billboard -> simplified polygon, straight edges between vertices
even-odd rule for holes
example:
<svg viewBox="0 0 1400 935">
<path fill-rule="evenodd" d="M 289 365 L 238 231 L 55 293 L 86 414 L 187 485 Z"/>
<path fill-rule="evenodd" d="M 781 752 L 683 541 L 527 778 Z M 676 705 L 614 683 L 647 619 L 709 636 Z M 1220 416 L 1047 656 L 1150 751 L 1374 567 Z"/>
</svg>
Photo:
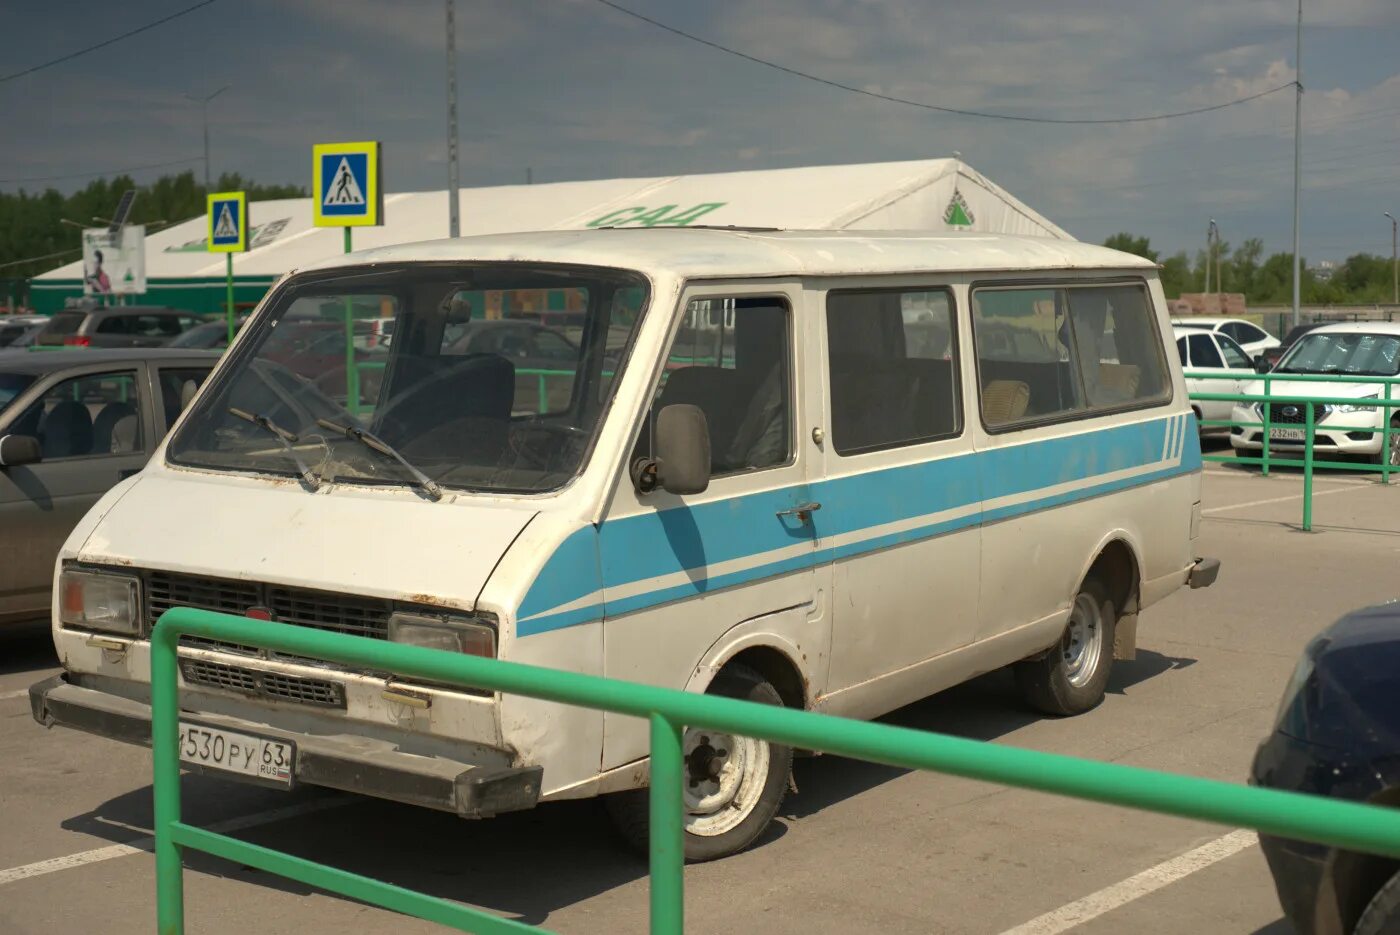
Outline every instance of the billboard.
<svg viewBox="0 0 1400 935">
<path fill-rule="evenodd" d="M 82 238 L 83 252 L 83 295 L 134 295 L 146 292 L 145 249 L 145 225 L 126 225 L 113 232 L 105 228 L 84 229 Z"/>
</svg>

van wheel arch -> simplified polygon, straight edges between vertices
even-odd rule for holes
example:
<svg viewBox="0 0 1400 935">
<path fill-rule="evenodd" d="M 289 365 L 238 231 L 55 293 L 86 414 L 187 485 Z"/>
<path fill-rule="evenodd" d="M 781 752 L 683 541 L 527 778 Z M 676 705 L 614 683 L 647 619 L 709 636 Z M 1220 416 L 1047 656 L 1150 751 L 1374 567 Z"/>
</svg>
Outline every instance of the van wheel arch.
<svg viewBox="0 0 1400 935">
<path fill-rule="evenodd" d="M 1114 538 L 1103 545 L 1083 576 L 1076 593 L 1088 579 L 1095 578 L 1104 585 L 1120 615 L 1136 614 L 1138 610 L 1139 592 L 1141 578 L 1139 557 L 1131 545 L 1122 538 Z"/>
<path fill-rule="evenodd" d="M 782 650 L 767 644 L 748 646 L 725 660 L 717 669 L 716 678 L 727 669 L 735 665 L 747 668 L 762 676 L 778 693 L 786 708 L 807 709 L 808 685 L 806 678 L 793 660 Z"/>
</svg>

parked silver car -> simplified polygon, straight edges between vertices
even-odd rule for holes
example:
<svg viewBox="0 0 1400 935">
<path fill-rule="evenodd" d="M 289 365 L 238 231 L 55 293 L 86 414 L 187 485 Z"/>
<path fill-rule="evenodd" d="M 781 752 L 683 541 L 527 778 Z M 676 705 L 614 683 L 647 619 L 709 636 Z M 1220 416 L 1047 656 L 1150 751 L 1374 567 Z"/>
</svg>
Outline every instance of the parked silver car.
<svg viewBox="0 0 1400 935">
<path fill-rule="evenodd" d="M 0 532 L 0 627 L 48 618 L 55 555 L 71 530 L 102 494 L 122 479 L 139 471 L 218 359 L 218 353 L 162 350 L 63 350 L 39 353 L 13 353 L 0 356 Z"/>
</svg>

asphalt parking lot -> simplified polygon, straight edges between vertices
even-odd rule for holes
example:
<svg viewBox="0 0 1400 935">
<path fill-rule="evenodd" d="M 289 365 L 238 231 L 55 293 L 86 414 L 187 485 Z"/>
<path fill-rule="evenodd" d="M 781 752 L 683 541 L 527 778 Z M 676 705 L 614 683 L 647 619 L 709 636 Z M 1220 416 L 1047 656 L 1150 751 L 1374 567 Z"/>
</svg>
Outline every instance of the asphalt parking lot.
<svg viewBox="0 0 1400 935">
<path fill-rule="evenodd" d="M 1253 836 L 1225 828 L 831 757 L 799 760 L 784 816 L 755 849 L 734 858 L 687 869 L 687 921 L 690 932 L 845 933 L 862 931 L 1018 935 L 1203 932 L 1286 935 L 1269 876 Z M 893 723 L 1018 746 L 1242 782 L 1255 745 L 1269 729 L 1280 691 L 1306 639 L 1346 610 L 1395 596 L 1393 571 L 1400 546 L 1400 486 L 1385 488 L 1362 476 L 1320 476 L 1311 534 L 1300 532 L 1301 478 L 1287 470 L 1271 478 L 1208 464 L 1201 551 L 1223 559 L 1221 579 L 1211 590 L 1178 592 L 1142 616 L 1139 658 L 1117 666 L 1107 703 L 1080 719 L 1051 720 L 1022 709 L 1006 673 L 994 673 L 890 715 Z M 316 792 L 280 793 L 197 777 L 185 777 L 185 819 L 292 853 L 569 933 L 642 932 L 647 920 L 646 862 L 621 848 L 595 802 L 564 803 L 474 824 L 404 806 Z M 46 634 L 4 637 L 0 647 L 0 933 L 147 933 L 155 925 L 149 751 L 65 730 L 44 731 L 31 720 L 24 688 L 57 670 Z M 432 932 L 440 929 L 216 859 L 192 854 L 185 876 L 188 931 L 204 933 Z"/>
</svg>

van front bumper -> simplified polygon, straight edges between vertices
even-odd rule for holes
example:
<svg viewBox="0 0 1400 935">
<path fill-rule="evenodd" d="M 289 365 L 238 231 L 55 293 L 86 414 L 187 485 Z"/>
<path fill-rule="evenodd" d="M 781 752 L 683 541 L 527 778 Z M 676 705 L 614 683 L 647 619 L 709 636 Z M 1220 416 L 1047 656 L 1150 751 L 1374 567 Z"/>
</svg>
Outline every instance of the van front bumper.
<svg viewBox="0 0 1400 935">
<path fill-rule="evenodd" d="M 462 817 L 477 818 L 534 807 L 539 801 L 543 768 L 476 766 L 438 756 L 423 756 L 402 751 L 390 742 L 353 735 L 324 735 L 297 733 L 229 715 L 200 713 L 184 720 L 290 742 L 296 746 L 293 783 L 325 787 L 452 812 Z M 132 744 L 151 746 L 151 709 L 146 703 L 73 684 L 65 672 L 31 686 L 29 694 L 33 718 L 44 727 L 63 726 Z M 227 779 L 240 780 L 239 775 L 183 762 L 181 767 Z"/>
</svg>

